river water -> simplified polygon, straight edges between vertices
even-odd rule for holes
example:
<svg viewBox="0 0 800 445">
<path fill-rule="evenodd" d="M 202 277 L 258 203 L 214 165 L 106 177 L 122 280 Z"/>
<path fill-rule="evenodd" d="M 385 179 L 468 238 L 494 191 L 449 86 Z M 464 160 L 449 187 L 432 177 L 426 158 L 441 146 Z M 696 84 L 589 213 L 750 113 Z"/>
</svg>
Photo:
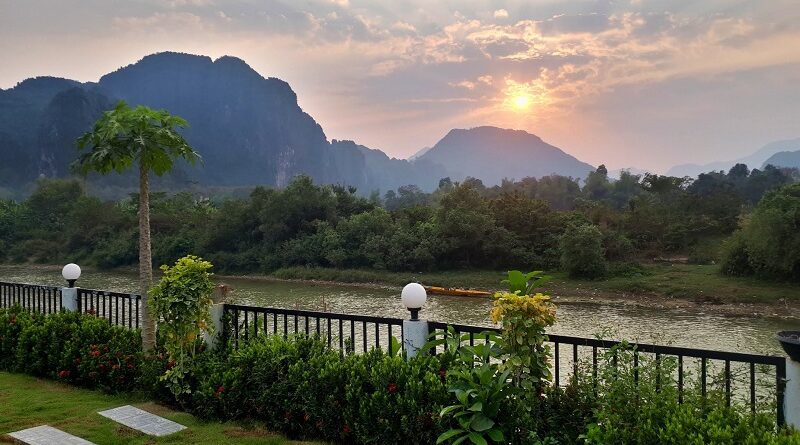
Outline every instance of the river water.
<svg viewBox="0 0 800 445">
<path fill-rule="evenodd" d="M 800 322 L 780 318 L 745 316 L 725 316 L 696 309 L 651 309 L 615 303 L 560 303 L 556 301 L 558 305 L 558 321 L 548 332 L 556 334 L 590 337 L 603 333 L 604 338 L 623 339 L 632 341 L 731 351 L 780 354 L 781 350 L 774 338 L 775 333 L 780 330 L 800 328 Z M 258 279 L 225 277 L 222 281 L 233 287 L 233 302 L 243 304 L 392 317 L 407 317 L 407 312 L 400 302 L 399 289 L 264 280 Z M 420 314 L 424 318 L 436 321 L 491 326 L 488 313 L 492 302 L 481 298 L 431 296 Z M 137 292 L 136 274 L 128 273 L 85 270 L 78 283 L 79 287 L 127 292 Z M 59 269 L 46 267 L 0 266 L 0 281 L 53 285 L 64 285 Z"/>
</svg>

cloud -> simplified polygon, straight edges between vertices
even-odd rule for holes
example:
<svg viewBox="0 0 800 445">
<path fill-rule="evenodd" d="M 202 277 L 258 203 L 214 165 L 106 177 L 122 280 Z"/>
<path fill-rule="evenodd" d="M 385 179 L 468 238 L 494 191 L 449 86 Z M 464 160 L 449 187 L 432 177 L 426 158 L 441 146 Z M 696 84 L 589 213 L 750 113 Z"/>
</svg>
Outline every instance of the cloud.
<svg viewBox="0 0 800 445">
<path fill-rule="evenodd" d="M 54 1 L 47 5 L 48 14 L 38 14 L 35 3 L 23 2 L 0 15 L 0 42 L 26 41 L 26 49 L 0 43 L 0 58 L 16 61 L 0 74 L 0 85 L 8 87 L 27 75 L 77 73 L 89 79 L 153 51 L 171 49 L 219 56 L 228 53 L 244 58 L 266 76 L 280 76 L 292 84 L 305 108 L 337 137 L 358 138 L 401 154 L 436 141 L 411 126 L 444 132 L 447 125 L 465 126 L 486 123 L 545 132 L 581 147 L 577 125 L 596 135 L 603 131 L 627 131 L 620 122 L 606 122 L 597 108 L 610 115 L 641 105 L 621 101 L 646 100 L 635 93 L 657 89 L 663 98 L 670 92 L 683 100 L 673 102 L 671 114 L 681 102 L 689 109 L 706 109 L 709 123 L 714 122 L 715 105 L 684 93 L 685 84 L 698 81 L 707 89 L 736 80 L 726 91 L 733 97 L 768 97 L 756 109 L 743 101 L 739 106 L 765 117 L 761 122 L 784 122 L 774 109 L 789 114 L 791 107 L 777 107 L 787 77 L 800 72 L 800 8 L 794 0 L 773 0 L 769 2 L 713 0 L 567 2 L 544 1 L 532 2 L 510 1 L 491 8 L 475 0 L 458 2 L 321 0 L 294 1 L 208 0 L 146 0 L 122 3 L 89 0 L 82 6 Z M 536 99 L 529 113 L 508 113 L 503 104 L 512 94 L 526 94 Z M 403 116 L 409 127 L 387 132 L 393 112 Z M 730 131 L 730 141 L 745 140 L 743 124 Z M 741 82 L 750 72 L 771 72 L 757 82 Z M 785 123 L 782 138 L 800 130 Z M 369 114 L 370 126 L 357 124 Z M 725 106 L 736 106 L 733 98 Z"/>
</svg>

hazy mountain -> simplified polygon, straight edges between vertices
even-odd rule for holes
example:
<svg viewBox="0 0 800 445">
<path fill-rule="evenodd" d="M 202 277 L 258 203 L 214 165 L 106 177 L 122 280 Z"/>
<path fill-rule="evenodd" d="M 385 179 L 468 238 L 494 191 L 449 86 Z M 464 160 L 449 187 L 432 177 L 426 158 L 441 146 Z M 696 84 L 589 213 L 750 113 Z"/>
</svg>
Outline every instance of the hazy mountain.
<svg viewBox="0 0 800 445">
<path fill-rule="evenodd" d="M 783 151 L 775 154 L 770 157 L 763 163 L 762 168 L 768 165 L 772 165 L 776 167 L 796 168 L 800 169 L 800 150 L 796 151 Z"/>
<path fill-rule="evenodd" d="M 413 161 L 391 158 L 381 151 L 368 148 L 351 141 L 328 141 L 322 127 L 298 106 L 296 94 L 284 80 L 263 77 L 241 60 L 227 56 L 214 60 L 209 57 L 167 52 L 147 56 L 137 62 L 105 75 L 95 84 L 50 77 L 28 79 L 7 90 L 0 90 L 0 189 L 21 189 L 39 176 L 62 177 L 69 174 L 69 164 L 76 158 L 75 139 L 88 130 L 99 116 L 121 98 L 133 106 L 140 104 L 168 110 L 187 119 L 191 126 L 183 131 L 186 138 L 202 155 L 203 162 L 192 169 L 179 163 L 174 173 L 153 181 L 156 188 L 186 188 L 196 184 L 208 186 L 286 185 L 296 174 L 307 174 L 320 183 L 339 183 L 356 186 L 364 195 L 378 189 L 382 192 L 409 184 L 415 184 L 426 190 L 436 189 L 440 178 L 450 176 L 457 180 L 467 176 L 481 178 L 488 184 L 498 183 L 501 179 L 556 174 L 580 177 L 595 169 L 526 132 L 487 127 L 451 131 L 433 147 L 421 151 Z M 122 193 L 136 185 L 135 174 L 90 177 L 90 185 Z"/>
<path fill-rule="evenodd" d="M 334 140 L 331 143 L 334 166 L 341 176 L 348 179 L 347 183 L 366 191 L 380 190 L 382 192 L 405 185 L 414 184 L 425 190 L 433 190 L 438 187 L 439 179 L 448 175 L 441 165 L 424 160 L 412 163 L 407 160 L 391 158 L 382 151 L 377 149 L 372 149 L 348 140 Z"/>
<path fill-rule="evenodd" d="M 544 142 L 538 136 L 519 130 L 504 129 L 488 126 L 469 129 L 453 129 L 429 150 L 417 158 L 414 163 L 425 161 L 443 165 L 454 180 L 460 180 L 467 176 L 479 178 L 487 185 L 499 184 L 504 178 L 542 177 L 552 174 L 582 178 L 596 168 L 589 164 L 582 162 L 558 148 Z"/>
<path fill-rule="evenodd" d="M 713 171 L 727 171 L 736 164 L 740 163 L 745 164 L 751 168 L 757 168 L 764 164 L 766 160 L 775 154 L 784 151 L 800 150 L 800 138 L 796 139 L 776 141 L 765 145 L 760 149 L 751 155 L 734 160 L 726 161 L 719 161 L 702 165 L 694 164 L 684 164 L 675 166 L 669 169 L 666 174 L 672 176 L 682 177 L 684 176 L 695 177 L 701 173 Z"/>
</svg>

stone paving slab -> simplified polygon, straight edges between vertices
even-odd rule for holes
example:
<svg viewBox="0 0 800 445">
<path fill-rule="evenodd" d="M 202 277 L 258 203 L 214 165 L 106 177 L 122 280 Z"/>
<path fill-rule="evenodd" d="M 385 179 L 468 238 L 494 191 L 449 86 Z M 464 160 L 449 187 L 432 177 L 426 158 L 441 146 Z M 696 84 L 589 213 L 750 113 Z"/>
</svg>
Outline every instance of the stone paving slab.
<svg viewBox="0 0 800 445">
<path fill-rule="evenodd" d="M 43 425 L 10 433 L 8 435 L 16 440 L 29 445 L 95 445 L 93 443 L 47 425 Z"/>
<path fill-rule="evenodd" d="M 186 427 L 170 420 L 129 405 L 125 405 L 117 408 L 99 412 L 98 414 L 122 424 L 128 427 L 139 431 L 149 435 L 161 437 L 180 431 L 186 428 Z"/>
</svg>

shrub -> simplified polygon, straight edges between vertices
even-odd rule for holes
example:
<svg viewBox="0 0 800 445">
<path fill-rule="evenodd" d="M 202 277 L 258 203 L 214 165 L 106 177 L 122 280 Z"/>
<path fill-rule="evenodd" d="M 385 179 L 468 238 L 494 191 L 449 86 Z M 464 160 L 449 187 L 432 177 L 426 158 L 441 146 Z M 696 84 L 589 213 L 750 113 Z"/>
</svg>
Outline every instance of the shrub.
<svg viewBox="0 0 800 445">
<path fill-rule="evenodd" d="M 752 273 L 767 278 L 789 279 L 796 281 L 800 280 L 800 239 L 797 235 L 797 228 L 800 223 L 800 184 L 792 184 L 766 194 L 759 203 L 751 216 L 744 222 L 740 231 L 734 234 L 728 244 L 722 271 L 727 274 L 740 275 Z"/>
<path fill-rule="evenodd" d="M 601 232 L 596 226 L 588 224 L 581 225 L 571 225 L 562 236 L 560 241 L 561 257 L 561 266 L 571 277 L 592 278 L 598 278 L 604 276 L 607 271 L 607 264 L 604 256 L 603 245 L 603 236 Z"/>
<path fill-rule="evenodd" d="M 209 270 L 213 265 L 195 256 L 190 255 L 180 259 L 171 267 L 165 265 L 161 267 L 163 275 L 160 281 L 150 292 L 148 303 L 153 312 L 153 318 L 160 321 L 159 326 L 167 353 L 174 364 L 164 374 L 163 379 L 168 382 L 171 389 L 176 396 L 188 392 L 189 388 L 184 381 L 191 365 L 190 361 L 195 357 L 198 346 L 202 344 L 199 337 L 202 332 L 211 332 L 211 323 L 209 309 L 212 303 L 210 296 L 214 287 Z"/>
<path fill-rule="evenodd" d="M 25 313 L 19 306 L 0 311 L 0 368 L 55 379 L 93 388 L 100 388 L 112 392 L 133 390 L 140 379 L 142 358 L 140 337 L 137 331 L 109 325 L 108 321 L 91 316 L 68 312 L 46 315 Z"/>
<path fill-rule="evenodd" d="M 198 385 L 192 396 L 193 411 L 202 417 L 224 419 L 249 417 L 262 421 L 270 428 L 296 438 L 316 438 L 342 443 L 432 443 L 441 430 L 437 413 L 449 398 L 440 374 L 442 364 L 436 357 L 424 356 L 407 361 L 398 356 L 389 356 L 377 348 L 366 354 L 344 356 L 328 349 L 324 341 L 310 337 L 298 336 L 285 339 L 279 336 L 257 336 L 227 355 L 203 354 L 197 369 Z"/>
</svg>

